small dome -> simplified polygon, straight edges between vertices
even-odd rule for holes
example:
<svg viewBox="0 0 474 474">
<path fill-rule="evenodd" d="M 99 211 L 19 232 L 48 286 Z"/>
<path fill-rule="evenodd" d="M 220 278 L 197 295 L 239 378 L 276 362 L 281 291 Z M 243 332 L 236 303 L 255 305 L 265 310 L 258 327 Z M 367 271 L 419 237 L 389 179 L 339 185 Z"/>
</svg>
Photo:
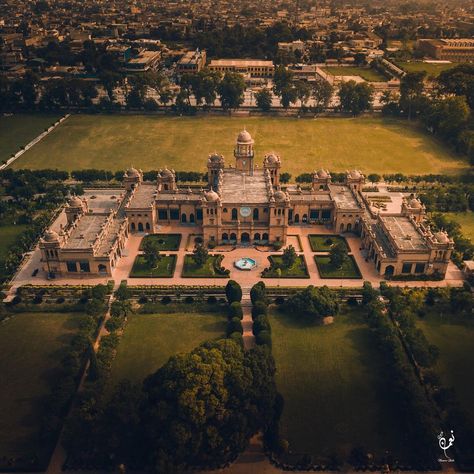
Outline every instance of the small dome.
<svg viewBox="0 0 474 474">
<path fill-rule="evenodd" d="M 74 208 L 78 207 L 82 207 L 83 203 L 79 197 L 77 196 L 73 196 L 69 199 L 68 203 L 70 207 L 74 207 Z"/>
<path fill-rule="evenodd" d="M 265 157 L 265 163 L 268 164 L 275 164 L 280 162 L 280 160 L 278 156 L 273 153 L 269 154 Z"/>
<path fill-rule="evenodd" d="M 280 201 L 280 202 L 285 200 L 286 199 L 286 195 L 283 191 L 279 190 L 280 191 L 275 192 L 274 197 L 276 201 Z"/>
<path fill-rule="evenodd" d="M 215 202 L 219 200 L 219 196 L 215 191 L 211 190 L 205 193 L 205 197 L 208 202 Z"/>
<path fill-rule="evenodd" d="M 434 236 L 437 241 L 444 244 L 449 242 L 449 238 L 446 232 L 440 231 L 434 235 Z"/>
<path fill-rule="evenodd" d="M 59 240 L 59 236 L 56 232 L 52 230 L 48 230 L 44 235 L 44 241 L 49 242 L 55 242 Z"/>
<path fill-rule="evenodd" d="M 173 175 L 173 171 L 166 168 L 160 172 L 160 175 L 163 177 L 172 177 Z"/>
<path fill-rule="evenodd" d="M 244 130 L 240 132 L 237 138 L 237 142 L 242 143 L 252 143 L 253 141 L 253 140 L 250 134 L 245 130 Z"/>
<path fill-rule="evenodd" d="M 417 208 L 418 209 L 422 207 L 422 205 L 420 201 L 418 199 L 414 198 L 409 201 L 409 207 L 413 208 Z"/>
<path fill-rule="evenodd" d="M 327 179 L 329 176 L 329 174 L 323 169 L 321 169 L 316 172 L 318 178 L 323 179 Z"/>
<path fill-rule="evenodd" d="M 223 160 L 223 156 L 216 153 L 212 153 L 214 154 L 209 155 L 208 161 L 214 163 L 221 163 Z"/>
<path fill-rule="evenodd" d="M 126 172 L 127 177 L 131 178 L 135 178 L 140 177 L 140 174 L 138 170 L 132 167 L 131 166 Z"/>
<path fill-rule="evenodd" d="M 353 179 L 360 179 L 362 177 L 361 173 L 357 170 L 353 170 L 349 172 L 349 176 Z"/>
</svg>

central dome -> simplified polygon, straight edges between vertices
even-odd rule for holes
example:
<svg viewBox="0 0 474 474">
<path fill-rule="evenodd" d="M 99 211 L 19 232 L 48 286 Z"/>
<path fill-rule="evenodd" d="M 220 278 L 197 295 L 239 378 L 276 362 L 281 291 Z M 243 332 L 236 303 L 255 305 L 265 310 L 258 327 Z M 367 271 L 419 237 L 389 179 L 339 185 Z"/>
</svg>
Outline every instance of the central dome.
<svg viewBox="0 0 474 474">
<path fill-rule="evenodd" d="M 249 132 L 244 129 L 244 130 L 240 132 L 237 138 L 237 142 L 242 143 L 253 143 L 253 140 Z"/>
</svg>

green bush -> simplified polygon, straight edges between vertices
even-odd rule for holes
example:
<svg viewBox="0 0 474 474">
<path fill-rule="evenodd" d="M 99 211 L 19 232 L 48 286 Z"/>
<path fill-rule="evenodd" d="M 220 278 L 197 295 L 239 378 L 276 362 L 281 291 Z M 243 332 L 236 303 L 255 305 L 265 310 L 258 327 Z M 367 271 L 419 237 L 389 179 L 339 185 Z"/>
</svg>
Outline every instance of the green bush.
<svg viewBox="0 0 474 474">
<path fill-rule="evenodd" d="M 260 332 L 259 332 L 256 337 L 256 341 L 257 345 L 264 345 L 270 347 L 272 346 L 271 334 L 269 331 L 264 330 Z"/>
<path fill-rule="evenodd" d="M 106 329 L 111 333 L 112 333 L 121 328 L 123 324 L 124 320 L 122 317 L 113 317 L 109 319 L 108 319 L 105 325 Z"/>
<path fill-rule="evenodd" d="M 259 315 L 267 315 L 268 313 L 268 309 L 267 304 L 262 301 L 258 301 L 253 305 L 252 310 L 252 319 L 254 319 Z"/>
<path fill-rule="evenodd" d="M 260 332 L 265 331 L 271 332 L 271 329 L 269 321 L 267 316 L 262 314 L 255 317 L 253 327 L 253 334 L 257 336 Z"/>
<path fill-rule="evenodd" d="M 257 282 L 252 288 L 250 292 L 250 296 L 252 304 L 254 304 L 258 301 L 261 301 L 266 302 L 266 287 L 264 282 Z"/>
<path fill-rule="evenodd" d="M 237 282 L 233 280 L 229 280 L 225 288 L 225 291 L 227 299 L 229 303 L 230 304 L 235 301 L 236 301 L 240 302 L 242 298 L 242 291 L 241 287 Z"/>
<path fill-rule="evenodd" d="M 232 333 L 237 332 L 241 334 L 243 334 L 243 329 L 242 324 L 239 318 L 233 318 L 228 321 L 226 332 L 226 335 L 229 337 Z"/>
<path fill-rule="evenodd" d="M 244 343 L 242 334 L 239 332 L 232 332 L 228 337 L 232 340 L 238 344 L 243 348 Z"/>
<path fill-rule="evenodd" d="M 229 318 L 237 318 L 242 321 L 243 316 L 243 312 L 242 307 L 240 302 L 236 301 L 233 301 L 229 306 Z"/>
</svg>

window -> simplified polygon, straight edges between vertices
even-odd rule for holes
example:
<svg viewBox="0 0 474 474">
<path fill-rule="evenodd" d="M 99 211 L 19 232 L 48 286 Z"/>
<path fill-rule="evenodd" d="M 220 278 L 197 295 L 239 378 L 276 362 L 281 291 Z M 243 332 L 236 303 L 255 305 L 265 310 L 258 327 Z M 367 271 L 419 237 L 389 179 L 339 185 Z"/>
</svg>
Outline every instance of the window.
<svg viewBox="0 0 474 474">
<path fill-rule="evenodd" d="M 89 273 L 90 272 L 90 268 L 89 263 L 88 261 L 83 261 L 79 262 L 80 267 L 80 271 L 85 273 Z"/>
<path fill-rule="evenodd" d="M 238 209 L 234 208 L 232 210 L 232 217 L 231 215 L 232 220 L 237 220 L 237 210 Z"/>
<path fill-rule="evenodd" d="M 170 209 L 170 220 L 179 220 L 179 209 Z"/>
<path fill-rule="evenodd" d="M 419 273 L 418 274 L 424 273 L 425 269 L 425 264 L 423 263 L 416 263 L 415 268 L 415 273 Z"/>
<path fill-rule="evenodd" d="M 331 217 L 331 211 L 329 210 L 322 210 L 322 214 L 321 215 L 322 219 L 330 219 Z"/>
<path fill-rule="evenodd" d="M 227 208 L 223 208 L 223 213 L 227 213 L 228 212 Z"/>
<path fill-rule="evenodd" d="M 161 220 L 168 220 L 168 214 L 167 210 L 158 210 L 158 219 Z"/>
<path fill-rule="evenodd" d="M 402 269 L 402 273 L 411 273 L 412 269 L 412 263 L 403 263 Z"/>
<path fill-rule="evenodd" d="M 67 261 L 66 264 L 68 273 L 69 272 L 77 272 L 77 268 L 76 263 L 75 261 Z"/>
<path fill-rule="evenodd" d="M 196 212 L 196 216 L 197 220 L 202 220 L 203 218 L 203 214 L 202 209 L 197 209 Z"/>
<path fill-rule="evenodd" d="M 310 209 L 310 218 L 311 220 L 315 220 L 319 219 L 319 210 Z"/>
</svg>

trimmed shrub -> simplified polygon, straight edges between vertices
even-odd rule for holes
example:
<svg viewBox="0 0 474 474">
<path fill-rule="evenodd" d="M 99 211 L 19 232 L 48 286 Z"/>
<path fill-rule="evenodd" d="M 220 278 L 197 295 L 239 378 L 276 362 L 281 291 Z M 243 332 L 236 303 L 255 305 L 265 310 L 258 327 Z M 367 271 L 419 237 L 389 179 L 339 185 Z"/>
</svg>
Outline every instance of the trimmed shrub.
<svg viewBox="0 0 474 474">
<path fill-rule="evenodd" d="M 241 303 L 237 301 L 233 301 L 229 306 L 229 318 L 233 318 L 235 317 L 239 319 L 241 321 L 243 317 L 243 313 Z"/>
<path fill-rule="evenodd" d="M 232 340 L 238 344 L 242 347 L 244 346 L 243 338 L 242 334 L 239 332 L 233 332 L 227 337 Z"/>
<path fill-rule="evenodd" d="M 243 334 L 243 328 L 241 322 L 239 318 L 233 318 L 228 321 L 227 327 L 226 334 L 229 337 L 232 333 L 237 332 L 241 334 Z"/>
<path fill-rule="evenodd" d="M 43 301 L 43 299 L 41 295 L 38 295 L 34 297 L 33 302 L 35 304 L 41 304 Z"/>
<path fill-rule="evenodd" d="M 188 304 L 193 304 L 194 302 L 194 298 L 191 296 L 186 296 L 184 300 L 185 303 Z"/>
<path fill-rule="evenodd" d="M 145 304 L 148 303 L 148 298 L 145 296 L 141 296 L 138 301 L 140 305 L 141 304 Z"/>
<path fill-rule="evenodd" d="M 59 297 L 56 299 L 56 303 L 59 304 L 63 304 L 65 302 L 65 298 L 63 297 Z"/>
<path fill-rule="evenodd" d="M 269 321 L 267 316 L 262 314 L 257 316 L 254 320 L 253 329 L 253 334 L 256 335 L 263 331 L 266 331 L 271 332 L 271 329 Z"/>
<path fill-rule="evenodd" d="M 123 324 L 123 318 L 121 317 L 113 317 L 109 319 L 108 319 L 105 325 L 106 329 L 111 333 L 112 333 L 121 328 Z"/>
<path fill-rule="evenodd" d="M 275 299 L 275 303 L 278 305 L 281 305 L 285 303 L 285 297 L 281 296 L 277 296 Z"/>
<path fill-rule="evenodd" d="M 209 304 L 213 304 L 211 305 L 217 304 L 217 298 L 214 296 L 212 295 L 207 298 L 207 303 Z"/>
<path fill-rule="evenodd" d="M 252 319 L 254 319 L 259 315 L 267 315 L 268 313 L 268 309 L 267 304 L 261 301 L 258 301 L 253 305 L 252 310 Z"/>
<path fill-rule="evenodd" d="M 263 330 L 257 334 L 256 337 L 256 341 L 257 345 L 264 345 L 270 347 L 272 346 L 271 334 L 269 331 Z"/>
<path fill-rule="evenodd" d="M 233 280 L 229 280 L 225 288 L 225 291 L 228 302 L 230 304 L 236 301 L 240 302 L 242 298 L 242 291 L 241 287 L 237 282 Z"/>
<path fill-rule="evenodd" d="M 165 305 L 170 304 L 172 300 L 171 301 L 171 297 L 166 295 L 167 296 L 163 296 L 161 300 L 161 303 Z"/>
<path fill-rule="evenodd" d="M 258 301 L 261 301 L 266 302 L 266 287 L 264 282 L 257 282 L 252 288 L 250 292 L 250 296 L 252 304 L 254 304 Z"/>
</svg>

